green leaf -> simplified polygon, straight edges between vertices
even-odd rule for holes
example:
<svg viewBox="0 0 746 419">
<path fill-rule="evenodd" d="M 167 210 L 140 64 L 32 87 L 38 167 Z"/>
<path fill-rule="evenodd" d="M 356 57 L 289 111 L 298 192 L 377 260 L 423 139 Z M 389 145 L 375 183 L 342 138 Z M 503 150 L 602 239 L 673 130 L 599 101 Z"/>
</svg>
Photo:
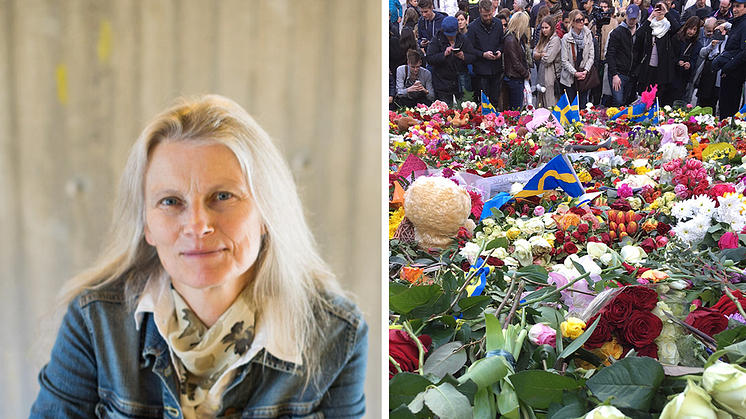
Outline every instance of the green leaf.
<svg viewBox="0 0 746 419">
<path fill-rule="evenodd" d="M 498 412 L 504 417 L 508 419 L 519 419 L 520 417 L 519 403 L 517 393 L 506 377 L 500 384 L 501 390 L 497 398 Z"/>
<path fill-rule="evenodd" d="M 590 327 L 587 328 L 584 332 L 562 351 L 557 358 L 564 359 L 570 356 L 584 344 L 584 342 L 588 340 L 592 334 L 600 320 L 601 316 L 599 316 Z"/>
<path fill-rule="evenodd" d="M 483 388 L 476 393 L 473 411 L 474 411 L 474 419 L 493 419 L 497 417 L 497 410 L 495 396 L 491 388 Z"/>
<path fill-rule="evenodd" d="M 489 242 L 485 248 L 485 252 L 496 248 L 506 248 L 508 244 L 507 238 L 505 237 L 499 237 Z"/>
<path fill-rule="evenodd" d="M 486 338 L 486 346 L 485 348 L 487 352 L 494 350 L 501 349 L 505 346 L 501 324 L 495 316 L 491 314 L 485 314 L 485 326 L 486 330 L 485 334 Z"/>
<path fill-rule="evenodd" d="M 646 357 L 628 357 L 602 369 L 585 383 L 597 399 L 604 400 L 611 398 L 610 403 L 615 406 L 622 407 L 627 407 L 638 410 L 647 411 L 654 396 L 665 376 L 662 366 L 656 360 Z"/>
<path fill-rule="evenodd" d="M 443 345 L 429 355 L 423 366 L 423 371 L 425 374 L 432 373 L 440 379 L 449 373 L 454 374 L 460 370 L 465 364 L 467 359 L 465 350 L 461 347 L 463 346 L 461 342 L 455 341 Z"/>
<path fill-rule="evenodd" d="M 425 318 L 437 314 L 439 314 L 447 310 L 450 304 L 450 296 L 446 294 L 445 290 L 441 290 L 427 302 L 415 308 L 411 312 L 411 316 L 421 318 Z"/>
<path fill-rule="evenodd" d="M 388 417 L 390 419 L 415 419 L 416 417 L 409 409 L 406 405 L 402 405 L 389 412 Z"/>
<path fill-rule="evenodd" d="M 395 312 L 401 314 L 406 314 L 414 309 L 427 303 L 437 295 L 443 292 L 441 286 L 434 284 L 433 285 L 421 286 L 415 286 L 408 288 L 401 292 L 392 295 L 392 288 L 390 285 L 389 303 L 390 309 Z"/>
<path fill-rule="evenodd" d="M 746 257 L 746 247 L 740 247 L 732 249 L 724 249 L 719 252 L 719 257 L 727 257 L 725 258 L 735 261 L 733 262 L 738 262 L 743 261 Z"/>
<path fill-rule="evenodd" d="M 536 309 L 540 312 L 540 316 L 534 316 L 535 323 L 545 323 L 556 330 L 559 330 L 559 326 L 562 321 L 564 321 L 564 316 L 556 309 L 549 307 L 545 306 L 541 306 Z"/>
<path fill-rule="evenodd" d="M 524 277 L 534 281 L 539 282 L 543 284 L 547 284 L 548 274 L 547 270 L 543 267 L 538 265 L 530 265 L 519 268 L 517 272 L 517 277 Z"/>
<path fill-rule="evenodd" d="M 585 416 L 586 412 L 585 406 L 577 403 L 569 405 L 563 406 L 557 403 L 552 403 L 547 413 L 547 419 L 570 419 L 581 418 Z"/>
<path fill-rule="evenodd" d="M 504 357 L 497 356 L 487 358 L 483 358 L 475 362 L 471 366 L 459 379 L 459 383 L 464 383 L 468 380 L 472 380 L 476 384 L 478 389 L 481 389 L 490 386 L 506 376 L 510 370 Z"/>
<path fill-rule="evenodd" d="M 438 347 L 451 341 L 455 332 L 455 328 L 448 326 L 443 323 L 438 321 L 434 321 L 429 323 L 422 329 L 421 334 L 425 334 L 430 336 L 433 341 L 433 347 L 437 348 Z"/>
<path fill-rule="evenodd" d="M 562 392 L 580 387 L 580 384 L 572 378 L 541 370 L 528 370 L 519 372 L 510 376 L 511 381 L 519 398 L 529 406 L 540 409 L 547 409 L 552 402 L 562 402 Z"/>
<path fill-rule="evenodd" d="M 546 366 L 549 367 L 553 366 L 556 362 L 556 354 L 554 349 L 552 346 L 544 344 L 537 347 L 534 351 L 531 357 L 538 365 L 543 367 L 542 360 L 545 360 Z"/>
<path fill-rule="evenodd" d="M 443 419 L 473 419 L 473 414 L 471 406 L 467 397 L 459 392 L 454 386 L 449 383 L 444 383 L 437 387 L 428 389 L 425 394 L 424 400 L 426 405 L 434 414 Z"/>
<path fill-rule="evenodd" d="M 736 342 L 742 341 L 746 336 L 746 326 L 739 326 L 732 329 L 726 330 L 713 336 L 716 340 L 717 344 L 717 349 L 719 350 Z"/>
<path fill-rule="evenodd" d="M 492 301 L 492 297 L 485 295 L 478 296 L 466 297 L 460 299 L 458 302 L 459 311 L 464 312 L 469 310 L 473 308 L 479 308 L 484 309 L 488 303 Z"/>
<path fill-rule="evenodd" d="M 581 264 L 574 260 L 571 260 L 572 264 L 581 275 L 586 273 L 585 269 L 584 268 Z"/>
<path fill-rule="evenodd" d="M 389 382 L 389 409 L 392 409 L 402 404 L 407 404 L 411 403 L 415 396 L 426 389 L 432 383 L 421 375 L 407 372 L 402 372 L 395 375 Z"/>
</svg>

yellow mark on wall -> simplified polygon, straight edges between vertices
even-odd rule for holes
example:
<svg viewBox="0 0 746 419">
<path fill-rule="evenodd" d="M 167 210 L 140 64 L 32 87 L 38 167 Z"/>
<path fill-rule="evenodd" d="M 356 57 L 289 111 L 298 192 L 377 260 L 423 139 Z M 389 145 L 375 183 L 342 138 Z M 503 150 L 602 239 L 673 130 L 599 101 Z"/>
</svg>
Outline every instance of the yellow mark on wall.
<svg viewBox="0 0 746 419">
<path fill-rule="evenodd" d="M 56 68 L 55 75 L 57 87 L 57 95 L 59 102 L 63 105 L 67 105 L 68 101 L 68 90 L 66 68 L 65 64 L 58 64 Z"/>
<path fill-rule="evenodd" d="M 111 54 L 112 38 L 112 26 L 110 21 L 106 19 L 103 19 L 100 25 L 99 36 L 97 48 L 99 63 L 103 64 L 108 62 Z"/>
</svg>

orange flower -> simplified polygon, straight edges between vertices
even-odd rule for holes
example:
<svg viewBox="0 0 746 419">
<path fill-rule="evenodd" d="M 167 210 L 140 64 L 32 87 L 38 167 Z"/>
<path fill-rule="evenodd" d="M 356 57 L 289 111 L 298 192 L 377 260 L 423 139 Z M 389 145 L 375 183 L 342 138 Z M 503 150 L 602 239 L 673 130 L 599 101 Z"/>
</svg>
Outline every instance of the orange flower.
<svg viewBox="0 0 746 419">
<path fill-rule="evenodd" d="M 417 284 L 423 280 L 424 273 L 424 269 L 421 268 L 403 267 L 400 272 L 400 279 L 404 280 L 413 284 Z"/>
<path fill-rule="evenodd" d="M 658 223 L 655 219 L 649 219 L 644 222 L 642 226 L 643 230 L 649 233 L 656 230 Z"/>
<path fill-rule="evenodd" d="M 641 278 L 646 279 L 655 283 L 659 282 L 661 280 L 665 279 L 669 277 L 666 273 L 656 270 L 648 270 L 643 273 L 640 277 Z"/>
<path fill-rule="evenodd" d="M 579 215 L 569 212 L 568 212 L 559 220 L 558 225 L 562 230 L 566 230 L 569 226 L 578 226 L 581 220 Z"/>
<path fill-rule="evenodd" d="M 620 359 L 624 351 L 623 347 L 617 343 L 616 336 L 612 340 L 612 341 L 604 343 L 601 347 L 593 350 L 592 352 L 601 358 L 606 366 L 610 366 L 610 362 L 608 361 L 608 357 L 611 356 L 618 360 Z"/>
</svg>

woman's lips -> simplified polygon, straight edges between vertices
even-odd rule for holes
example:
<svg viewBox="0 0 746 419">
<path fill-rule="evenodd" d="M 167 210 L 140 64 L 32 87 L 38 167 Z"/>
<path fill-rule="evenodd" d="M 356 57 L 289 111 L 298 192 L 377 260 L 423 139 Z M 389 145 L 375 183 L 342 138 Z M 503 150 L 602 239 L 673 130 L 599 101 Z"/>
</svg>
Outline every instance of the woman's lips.
<svg viewBox="0 0 746 419">
<path fill-rule="evenodd" d="M 184 256 L 192 258 L 196 258 L 209 257 L 214 256 L 219 254 L 226 249 L 217 249 L 215 250 L 195 250 L 185 251 L 181 253 L 183 257 Z"/>
</svg>

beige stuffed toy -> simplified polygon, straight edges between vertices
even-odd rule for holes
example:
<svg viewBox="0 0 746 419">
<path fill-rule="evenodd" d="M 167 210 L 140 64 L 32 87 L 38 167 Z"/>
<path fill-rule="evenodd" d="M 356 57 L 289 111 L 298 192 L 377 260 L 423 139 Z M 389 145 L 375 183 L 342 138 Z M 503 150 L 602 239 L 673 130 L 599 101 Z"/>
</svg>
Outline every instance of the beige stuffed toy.
<svg viewBox="0 0 746 419">
<path fill-rule="evenodd" d="M 459 228 L 463 226 L 467 220 L 471 210 L 471 199 L 468 193 L 452 181 L 441 177 L 428 177 L 422 176 L 412 183 L 405 194 L 404 205 L 406 216 L 414 226 L 416 239 L 420 248 L 424 249 L 433 248 L 444 248 L 451 244 L 452 240 L 458 233 Z"/>
</svg>

